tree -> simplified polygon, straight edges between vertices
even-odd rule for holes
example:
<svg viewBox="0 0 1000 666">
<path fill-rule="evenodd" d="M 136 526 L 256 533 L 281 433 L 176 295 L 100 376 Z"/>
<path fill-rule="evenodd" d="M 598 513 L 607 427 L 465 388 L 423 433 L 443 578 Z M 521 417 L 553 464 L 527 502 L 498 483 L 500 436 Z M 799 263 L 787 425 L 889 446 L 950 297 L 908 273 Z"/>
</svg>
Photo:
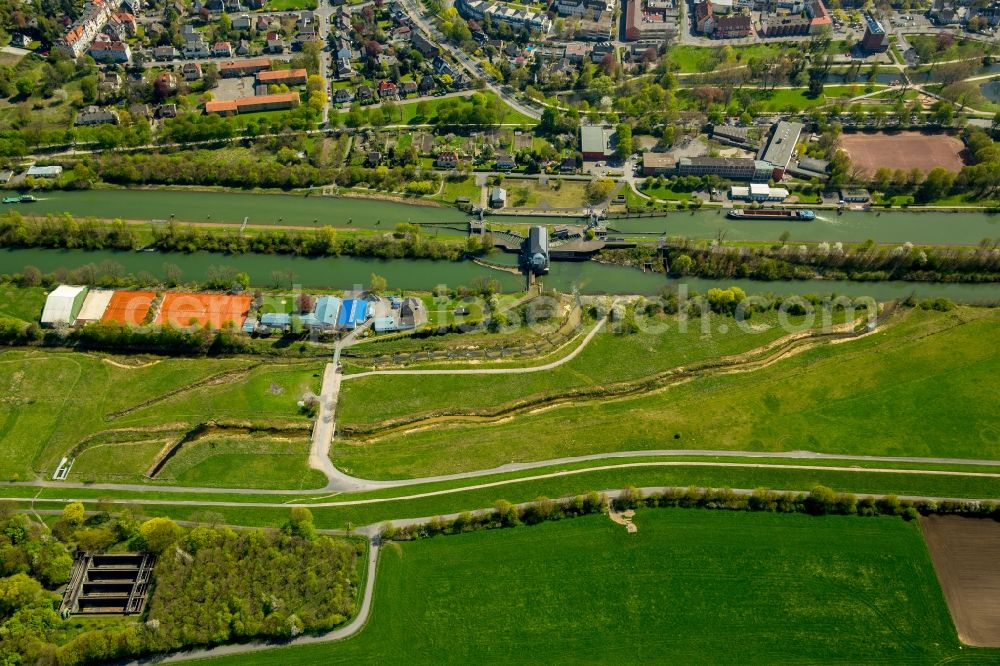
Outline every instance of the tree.
<svg viewBox="0 0 1000 666">
<path fill-rule="evenodd" d="M 618 126 L 617 131 L 618 143 L 616 149 L 616 154 L 619 158 L 624 159 L 631 155 L 633 150 L 632 131 L 631 126 L 626 123 L 623 123 Z"/>
<path fill-rule="evenodd" d="M 926 203 L 939 198 L 947 194 L 951 189 L 955 180 L 954 174 L 941 167 L 936 167 L 927 174 L 926 178 L 919 188 L 917 195 L 920 201 Z"/>
<path fill-rule="evenodd" d="M 369 291 L 374 294 L 382 294 L 388 290 L 388 283 L 385 277 L 372 273 L 370 277 Z"/>
<path fill-rule="evenodd" d="M 294 507 L 290 513 L 289 519 L 283 527 L 282 530 L 291 535 L 308 540 L 313 540 L 316 535 L 315 528 L 311 511 L 305 507 Z"/>
<path fill-rule="evenodd" d="M 146 550 L 156 554 L 162 553 L 177 542 L 182 532 L 181 528 L 171 519 L 162 517 L 156 517 L 142 523 L 139 528 L 139 534 L 145 544 Z"/>
<path fill-rule="evenodd" d="M 63 510 L 63 519 L 69 524 L 75 527 L 80 526 L 83 522 L 85 518 L 85 509 L 83 504 L 79 502 L 74 502 L 65 506 Z"/>
<path fill-rule="evenodd" d="M 18 95 L 24 98 L 30 97 L 35 88 L 35 83 L 33 79 L 26 76 L 18 78 L 15 82 L 15 87 L 18 93 Z"/>
<path fill-rule="evenodd" d="M 689 256 L 685 254 L 681 254 L 674 258 L 670 265 L 671 271 L 677 275 L 686 275 L 690 273 L 694 266 L 694 260 Z"/>
<path fill-rule="evenodd" d="M 95 77 L 85 77 L 80 80 L 80 87 L 84 103 L 91 104 L 97 99 L 97 83 Z"/>
</svg>

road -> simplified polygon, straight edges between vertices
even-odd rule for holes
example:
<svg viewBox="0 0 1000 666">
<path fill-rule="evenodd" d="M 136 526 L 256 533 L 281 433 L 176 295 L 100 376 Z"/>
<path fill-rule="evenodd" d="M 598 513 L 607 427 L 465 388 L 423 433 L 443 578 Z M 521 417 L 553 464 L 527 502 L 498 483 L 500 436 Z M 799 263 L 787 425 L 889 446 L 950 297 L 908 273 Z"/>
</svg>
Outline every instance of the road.
<svg viewBox="0 0 1000 666">
<path fill-rule="evenodd" d="M 536 120 L 541 119 L 541 112 L 531 106 L 525 105 L 514 96 L 506 92 L 485 77 L 473 60 L 460 49 L 450 44 L 443 34 L 438 31 L 436 27 L 426 21 L 420 7 L 416 5 L 417 0 L 401 0 L 400 5 L 417 27 L 433 42 L 437 44 L 454 58 L 472 79 L 483 79 L 487 88 L 495 94 L 513 109 Z"/>
</svg>

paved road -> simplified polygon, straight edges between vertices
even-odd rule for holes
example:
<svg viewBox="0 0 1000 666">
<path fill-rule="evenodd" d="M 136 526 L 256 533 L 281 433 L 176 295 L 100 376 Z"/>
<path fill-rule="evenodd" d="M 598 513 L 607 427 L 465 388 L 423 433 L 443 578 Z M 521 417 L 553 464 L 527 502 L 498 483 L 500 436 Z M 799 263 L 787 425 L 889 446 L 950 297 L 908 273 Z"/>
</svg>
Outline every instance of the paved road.
<svg viewBox="0 0 1000 666">
<path fill-rule="evenodd" d="M 812 464 L 796 465 L 762 462 L 746 462 L 657 460 L 589 466 L 499 480 L 407 495 L 350 500 L 312 501 L 230 501 L 224 500 L 114 499 L 115 504 L 155 504 L 172 506 L 286 508 L 292 505 L 310 508 L 330 508 L 367 505 L 412 500 L 534 481 L 615 469 L 705 467 L 745 469 L 786 469 L 864 474 L 896 474 L 914 476 L 941 476 L 1000 479 L 1000 473 L 950 470 L 884 468 Z M 650 450 L 603 453 L 503 465 L 492 469 L 421 478 L 383 481 L 371 481 L 344 476 L 358 484 L 354 491 L 400 488 L 443 481 L 468 480 L 492 475 L 586 462 L 647 457 L 700 457 L 813 460 L 929 464 L 946 464 L 1000 467 L 1000 461 L 959 459 L 837 455 L 803 451 L 782 453 L 703 450 Z M 145 490 L 168 490 L 178 492 L 214 492 L 212 488 L 139 487 Z M 90 498 L 41 498 L 37 501 L 62 503 L 94 501 Z M 56 487 L 69 487 L 94 489 L 96 484 L 50 484 Z M 307 496 L 303 491 L 277 491 L 273 494 Z M 26 497 L 0 497 L 2 501 L 28 501 Z M 242 494 L 266 494 L 261 491 L 241 490 Z M 105 489 L 132 489 L 137 487 L 120 488 L 107 483 Z"/>
<path fill-rule="evenodd" d="M 416 4 L 415 0 L 403 0 L 400 5 L 417 27 L 433 42 L 449 53 L 453 57 L 472 79 L 480 78 L 484 80 L 486 87 L 490 90 L 516 111 L 536 120 L 541 119 L 541 112 L 534 108 L 525 104 L 484 77 L 483 73 L 478 70 L 478 64 L 460 49 L 450 44 L 437 28 L 426 21 L 422 11 Z"/>
</svg>

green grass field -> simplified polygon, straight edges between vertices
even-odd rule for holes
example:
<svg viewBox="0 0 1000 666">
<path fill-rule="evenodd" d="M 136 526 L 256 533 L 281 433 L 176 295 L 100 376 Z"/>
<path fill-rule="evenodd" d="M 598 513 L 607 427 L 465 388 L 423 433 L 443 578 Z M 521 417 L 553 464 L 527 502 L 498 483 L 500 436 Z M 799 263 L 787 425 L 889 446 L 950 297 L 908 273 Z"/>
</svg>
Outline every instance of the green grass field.
<svg viewBox="0 0 1000 666">
<path fill-rule="evenodd" d="M 634 519 L 640 530 L 633 536 L 601 515 L 531 527 L 464 534 L 386 547 L 380 557 L 371 619 L 358 635 L 343 642 L 291 648 L 213 660 L 217 664 L 321 664 L 395 660 L 403 651 L 415 663 L 880 663 L 934 664 L 946 660 L 996 659 L 996 651 L 961 649 L 917 525 L 896 519 L 735 513 L 661 509 L 640 511 Z"/>
<path fill-rule="evenodd" d="M 496 408 L 531 396 L 556 395 L 570 388 L 597 387 L 613 382 L 640 378 L 687 363 L 719 356 L 742 353 L 765 345 L 784 335 L 772 312 L 750 320 L 753 326 L 769 326 L 768 330 L 758 331 L 731 326 L 726 333 L 703 334 L 698 320 L 691 320 L 683 332 L 675 318 L 656 320 L 655 324 L 669 327 L 665 333 L 653 332 L 619 336 L 606 331 L 599 333 L 581 353 L 569 363 L 544 372 L 525 374 L 478 376 L 375 376 L 344 382 L 338 407 L 338 422 L 345 426 L 368 426 L 404 416 L 439 412 L 465 412 Z M 512 365 L 525 366 L 531 362 L 517 361 Z"/>
<path fill-rule="evenodd" d="M 18 287 L 8 283 L 0 284 L 0 317 L 10 317 L 28 322 L 38 321 L 45 303 L 46 293 L 45 289 L 41 287 Z"/>
<path fill-rule="evenodd" d="M 450 203 L 454 203 L 457 198 L 467 197 L 473 205 L 478 205 L 480 201 L 482 187 L 475 184 L 475 179 L 471 177 L 456 181 L 446 180 L 440 196 L 440 200 Z"/>
<path fill-rule="evenodd" d="M 830 453 L 993 459 L 1000 457 L 1000 434 L 989 402 L 977 397 L 998 391 L 1000 359 L 994 351 L 999 330 L 996 311 L 965 308 L 945 314 L 914 310 L 882 332 L 843 344 L 822 346 L 749 373 L 705 375 L 660 392 L 611 401 L 592 401 L 524 415 L 498 422 L 439 426 L 403 434 L 389 434 L 365 444 L 340 442 L 333 454 L 339 466 L 367 478 L 422 476 L 488 468 L 507 463 L 610 451 L 677 448 L 782 451 L 806 450 Z M 470 388 L 456 405 L 468 407 L 477 394 Z"/>
<path fill-rule="evenodd" d="M 11 350 L 0 357 L 0 478 L 31 478 L 36 472 L 51 473 L 62 456 L 81 444 L 98 444 L 125 439 L 137 441 L 136 433 L 148 439 L 175 439 L 195 426 L 210 421 L 246 425 L 289 425 L 309 429 L 308 418 L 299 414 L 297 403 L 307 391 L 318 391 L 319 379 L 312 376 L 322 368 L 322 363 L 288 364 L 264 364 L 248 359 L 157 359 L 142 366 L 126 368 L 115 365 L 129 358 L 47 351 Z M 134 474 L 145 469 L 135 458 L 135 448 L 120 459 L 106 451 L 90 466 L 91 480 Z M 107 455 L 107 465 L 100 465 L 102 455 Z"/>
</svg>

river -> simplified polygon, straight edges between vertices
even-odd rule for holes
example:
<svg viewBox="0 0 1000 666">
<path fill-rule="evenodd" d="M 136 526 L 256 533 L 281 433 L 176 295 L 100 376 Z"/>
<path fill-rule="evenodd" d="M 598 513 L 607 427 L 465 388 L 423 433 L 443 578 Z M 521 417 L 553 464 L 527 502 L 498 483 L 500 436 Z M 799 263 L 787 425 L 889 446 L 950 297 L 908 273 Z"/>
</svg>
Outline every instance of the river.
<svg viewBox="0 0 1000 666">
<path fill-rule="evenodd" d="M 429 291 L 441 283 L 450 287 L 471 286 L 478 277 L 496 278 L 505 292 L 523 289 L 523 280 L 512 274 L 483 267 L 473 263 L 421 260 L 383 260 L 349 257 L 317 258 L 271 255 L 235 255 L 67 250 L 26 249 L 0 250 L 0 273 L 18 272 L 30 264 L 45 272 L 110 261 L 119 263 L 127 273 L 147 272 L 157 277 L 164 277 L 167 264 L 181 269 L 183 280 L 204 280 L 210 267 L 224 266 L 247 272 L 255 286 L 267 287 L 297 284 L 313 289 L 339 289 L 368 284 L 373 272 L 385 277 L 392 288 Z M 1000 302 L 1000 284 L 940 284 L 900 282 L 796 281 L 705 280 L 696 278 L 670 279 L 662 274 L 593 262 L 554 262 L 550 274 L 542 278 L 543 286 L 565 292 L 578 291 L 585 294 L 657 294 L 667 285 L 687 284 L 690 290 L 702 293 L 713 287 L 739 286 L 749 293 L 802 294 L 806 293 L 869 296 L 882 300 L 901 297 L 914 293 L 921 297 L 944 297 L 963 302 Z"/>
<path fill-rule="evenodd" d="M 451 224 L 457 229 L 437 227 L 433 233 L 459 234 L 468 217 L 457 209 L 409 205 L 395 202 L 282 194 L 265 194 L 163 190 L 95 190 L 91 191 L 41 193 L 37 203 L 6 205 L 1 210 L 17 210 L 25 214 L 69 213 L 79 217 L 89 216 L 143 220 L 174 218 L 183 221 L 221 221 L 240 224 L 246 216 L 255 224 L 381 228 L 390 229 L 400 222 Z M 609 227 L 624 232 L 664 233 L 696 239 L 714 239 L 722 232 L 728 240 L 776 241 L 785 230 L 791 232 L 791 241 L 862 242 L 869 239 L 882 243 L 951 244 L 978 244 L 982 239 L 1000 237 L 1000 216 L 981 213 L 917 213 L 900 211 L 876 213 L 822 211 L 813 222 L 793 223 L 782 221 L 731 221 L 715 209 L 675 212 L 655 217 L 610 220 Z M 558 224 L 566 221 L 558 218 L 495 216 L 488 219 L 500 230 L 507 224 Z"/>
</svg>

